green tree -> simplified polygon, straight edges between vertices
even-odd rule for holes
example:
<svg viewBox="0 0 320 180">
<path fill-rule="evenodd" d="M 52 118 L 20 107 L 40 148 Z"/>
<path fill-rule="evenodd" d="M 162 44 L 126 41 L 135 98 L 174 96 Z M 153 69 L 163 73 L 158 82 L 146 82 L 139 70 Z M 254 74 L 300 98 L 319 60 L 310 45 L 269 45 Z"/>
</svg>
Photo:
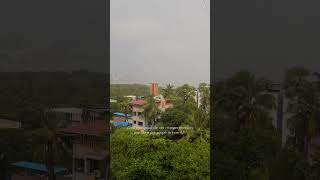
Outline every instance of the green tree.
<svg viewBox="0 0 320 180">
<path fill-rule="evenodd" d="M 121 111 L 121 107 L 120 102 L 112 102 L 114 103 L 110 103 L 110 112 L 112 113 L 116 112 L 120 112 Z"/>
<path fill-rule="evenodd" d="M 174 86 L 169 84 L 166 86 L 167 87 L 162 89 L 164 98 L 171 99 L 175 98 L 174 97 L 175 89 L 174 91 Z"/>
<path fill-rule="evenodd" d="M 68 143 L 64 140 L 62 138 L 58 133 L 60 128 L 64 127 L 64 120 L 61 115 L 62 114 L 51 112 L 44 112 L 41 119 L 42 128 L 37 129 L 32 131 L 33 136 L 34 152 L 35 158 L 39 160 L 44 160 L 47 167 L 49 176 L 49 180 L 56 180 L 54 169 L 55 164 L 59 158 L 65 157 L 69 152 Z"/>
<path fill-rule="evenodd" d="M 194 140 L 205 141 L 209 141 L 209 116 L 206 112 L 205 110 L 201 109 L 194 109 L 191 114 L 188 118 L 187 123 L 190 127 L 192 127 L 191 135 L 187 137 L 191 140 L 192 143 Z"/>
<path fill-rule="evenodd" d="M 161 118 L 160 120 L 165 126 L 174 127 L 178 127 L 185 123 L 188 118 L 188 113 L 181 108 L 181 106 L 175 106 L 172 108 L 170 108 L 166 110 L 166 111 L 161 114 Z"/>
<path fill-rule="evenodd" d="M 128 114 L 131 113 L 131 108 L 129 102 L 130 104 L 129 99 L 130 98 L 123 98 L 119 105 L 120 105 L 120 109 L 125 115 L 125 120 L 128 121 Z"/>
<path fill-rule="evenodd" d="M 311 74 L 306 69 L 302 68 L 294 68 L 287 71 L 285 85 L 287 93 L 286 94 L 289 100 L 288 108 L 287 110 L 289 114 L 288 123 L 289 128 L 296 140 L 296 145 L 299 151 L 303 153 L 306 159 L 310 156 L 310 143 L 311 139 L 315 136 L 320 129 L 319 117 L 320 113 L 319 92 L 319 88 L 317 83 L 311 80 Z"/>
<path fill-rule="evenodd" d="M 121 97 L 120 98 L 124 96 L 130 95 L 141 96 L 147 96 L 150 94 L 149 89 L 150 88 L 146 85 L 138 84 L 111 84 L 110 87 L 110 96 L 113 100 L 114 99 L 120 100 L 117 98 Z"/>
<path fill-rule="evenodd" d="M 187 84 L 185 84 L 177 88 L 176 89 L 176 95 L 178 99 L 177 100 L 179 104 L 181 102 L 182 104 L 191 103 L 195 103 L 195 88 Z"/>
<path fill-rule="evenodd" d="M 212 142 L 214 145 L 213 163 L 214 169 L 212 173 L 214 179 L 222 180 L 235 179 L 243 180 L 254 179 L 270 179 L 271 163 L 274 158 L 281 147 L 281 140 L 278 136 L 275 129 L 272 125 L 272 120 L 270 113 L 275 105 L 274 98 L 268 91 L 271 82 L 264 79 L 258 79 L 252 74 L 247 71 L 240 71 L 228 79 L 217 82 L 213 85 L 214 100 L 212 110 L 214 110 L 214 120 L 211 124 L 211 129 L 214 133 Z"/>
<path fill-rule="evenodd" d="M 316 147 L 315 148 L 315 152 L 313 153 L 311 159 L 312 157 L 312 162 L 310 168 L 310 170 L 308 176 L 308 180 L 319 180 L 320 178 L 320 147 L 318 146 Z"/>
<path fill-rule="evenodd" d="M 146 134 L 135 134 L 134 130 L 126 129 L 117 129 L 115 133 L 111 135 L 111 151 L 112 157 L 111 161 L 112 171 L 112 179 L 139 179 L 144 180 L 155 179 L 153 180 L 162 179 L 210 179 L 209 172 L 210 172 L 209 165 L 209 156 L 210 146 L 208 143 L 198 142 L 193 144 L 186 141 L 175 142 L 167 139 L 165 139 L 158 135 Z"/>
<path fill-rule="evenodd" d="M 149 96 L 147 99 L 147 103 L 144 111 L 146 123 L 150 124 L 152 128 L 155 124 L 156 124 L 159 117 L 161 113 L 160 109 L 159 109 L 153 96 Z"/>
<path fill-rule="evenodd" d="M 210 106 L 210 89 L 208 84 L 204 83 L 200 83 L 198 88 L 201 95 L 200 105 L 201 103 L 200 107 L 206 111 L 209 112 Z"/>
<path fill-rule="evenodd" d="M 225 89 L 228 97 L 227 106 L 235 112 L 238 125 L 239 128 L 253 128 L 262 124 L 271 124 L 271 121 L 269 113 L 275 106 L 275 97 L 268 92 L 268 88 L 271 86 L 271 82 L 267 80 L 263 79 L 257 79 L 254 75 L 247 71 L 241 71 L 237 73 L 227 81 L 227 88 Z"/>
</svg>

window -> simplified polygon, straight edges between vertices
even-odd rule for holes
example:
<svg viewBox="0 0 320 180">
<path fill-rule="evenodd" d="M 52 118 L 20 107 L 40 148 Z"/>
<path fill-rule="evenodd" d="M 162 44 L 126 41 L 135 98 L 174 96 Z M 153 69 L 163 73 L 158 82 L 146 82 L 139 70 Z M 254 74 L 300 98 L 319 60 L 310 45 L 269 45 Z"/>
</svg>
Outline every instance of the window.
<svg viewBox="0 0 320 180">
<path fill-rule="evenodd" d="M 136 124 L 136 121 L 134 121 L 134 124 Z"/>
<path fill-rule="evenodd" d="M 139 127 L 140 126 L 143 126 L 143 122 L 138 122 Z"/>
<path fill-rule="evenodd" d="M 84 160 L 82 159 L 75 159 L 76 169 L 77 172 L 84 172 Z"/>
<path fill-rule="evenodd" d="M 94 171 L 99 169 L 99 164 L 97 160 L 88 159 L 88 162 L 90 166 L 89 167 L 89 171 L 90 173 L 94 173 Z"/>
</svg>

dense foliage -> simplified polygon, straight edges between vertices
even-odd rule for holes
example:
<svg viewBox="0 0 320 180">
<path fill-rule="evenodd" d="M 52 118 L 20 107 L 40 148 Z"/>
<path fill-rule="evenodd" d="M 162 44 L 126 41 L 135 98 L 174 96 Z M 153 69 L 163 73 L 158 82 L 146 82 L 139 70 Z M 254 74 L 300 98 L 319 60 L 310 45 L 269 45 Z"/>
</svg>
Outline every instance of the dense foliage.
<svg viewBox="0 0 320 180">
<path fill-rule="evenodd" d="M 106 104 L 108 77 L 105 73 L 97 73 L 82 71 L 69 72 L 16 72 L 0 73 L 0 118 L 5 118 L 22 122 L 22 129 L 0 129 L 0 155 L 6 157 L 6 161 L 10 163 L 18 161 L 39 161 L 47 164 L 51 167 L 56 163 L 67 167 L 71 167 L 71 155 L 63 154 L 63 156 L 52 153 L 53 151 L 62 150 L 61 146 L 57 144 L 57 140 L 61 138 L 57 135 L 58 126 L 56 118 L 51 118 L 45 124 L 42 113 L 45 108 L 56 107 L 69 107 L 80 106 L 83 104 Z M 64 143 L 60 139 L 59 143 Z M 46 149 L 47 152 L 41 151 Z"/>
<path fill-rule="evenodd" d="M 179 87 L 168 85 L 160 90 L 164 97 L 174 102 L 174 106 L 163 112 L 159 110 L 153 97 L 146 95 L 146 103 L 144 114 L 147 124 L 152 127 L 191 127 L 194 129 L 183 131 L 174 135 L 164 134 L 160 135 L 148 134 L 135 134 L 134 130 L 124 129 L 116 129 L 111 136 L 111 155 L 112 159 L 111 166 L 111 170 L 113 179 L 209 179 L 210 175 L 209 163 L 209 153 L 210 149 L 209 142 L 209 113 L 207 110 L 210 103 L 208 86 L 202 82 L 200 88 L 204 95 L 203 101 L 204 105 L 200 107 L 197 106 L 195 99 L 195 92 L 196 88 L 186 84 Z M 119 110 L 126 113 L 128 101 L 123 96 L 121 90 L 117 91 L 119 97 L 115 96 L 119 103 L 113 103 L 111 107 L 112 111 Z M 133 88 L 130 92 L 134 92 Z"/>
<path fill-rule="evenodd" d="M 294 68 L 287 71 L 286 79 L 284 83 L 285 97 L 288 103 L 287 109 L 285 109 L 286 119 L 290 133 L 286 138 L 286 144 L 283 144 L 280 132 L 272 123 L 274 117 L 271 116 L 271 112 L 274 111 L 276 106 L 275 95 L 272 95 L 272 82 L 255 77 L 252 73 L 245 71 L 238 72 L 228 79 L 220 81 L 214 84 L 213 122 L 211 127 L 214 134 L 212 141 L 214 149 L 213 153 L 212 162 L 214 168 L 212 172 L 214 179 L 223 180 L 233 179 L 244 180 L 280 180 L 284 179 L 305 180 L 310 180 L 319 179 L 319 168 L 316 168 L 319 158 L 319 150 L 311 146 L 311 140 L 317 136 L 320 132 L 319 123 L 319 94 L 320 90 L 319 85 L 319 80 L 312 75 L 308 70 L 301 68 Z M 309 150 L 313 148 L 313 153 Z"/>
<path fill-rule="evenodd" d="M 319 148 L 314 147 L 313 140 L 318 137 L 320 130 L 320 81 L 319 74 L 310 72 L 303 68 L 294 68 L 287 71 L 283 86 L 288 105 L 285 111 L 288 128 L 290 132 L 284 144 L 281 133 L 271 122 L 275 120 L 271 115 L 276 109 L 276 98 L 271 92 L 272 82 L 262 78 L 258 78 L 251 73 L 246 71 L 238 72 L 228 79 L 217 82 L 209 89 L 207 85 L 202 83 L 196 88 L 187 84 L 177 87 L 171 85 L 161 88 L 163 95 L 174 102 L 174 107 L 162 112 L 155 108 L 154 101 L 149 99 L 145 116 L 152 126 L 192 127 L 193 129 L 180 136 L 136 134 L 131 130 L 125 129 L 115 129 L 111 135 L 112 165 L 111 171 L 113 179 L 209 179 L 209 141 L 211 140 L 214 153 L 211 157 L 212 171 L 213 178 L 219 180 L 281 180 L 285 179 L 300 180 L 317 180 L 320 176 L 320 152 Z M 35 160 L 33 154 L 38 148 L 33 144 L 42 145 L 57 138 L 52 136 L 57 128 L 50 128 L 41 123 L 43 117 L 41 113 L 43 108 L 65 106 L 78 106 L 82 104 L 98 104 L 105 103 L 107 76 L 101 73 L 91 73 L 83 71 L 69 73 L 61 72 L 47 73 L 43 72 L 33 73 L 29 72 L 19 73 L 0 73 L 0 117 L 23 121 L 23 130 L 0 130 L 0 161 L 5 162 L 3 153 L 9 162 L 21 160 Z M 118 100 L 118 103 L 111 104 L 111 111 L 130 112 L 128 101 L 124 96 L 131 95 L 149 97 L 149 86 L 133 84 L 135 85 L 111 85 L 111 98 Z M 197 88 L 203 96 L 200 107 L 196 103 L 194 97 Z M 36 139 L 31 132 L 41 131 Z M 214 96 L 214 101 L 210 103 L 210 95 Z M 213 135 L 209 137 L 209 124 Z M 51 130 L 43 132 L 43 127 Z M 211 113 L 211 121 L 208 120 Z M 59 161 L 54 155 L 55 161 Z"/>
<path fill-rule="evenodd" d="M 122 99 L 125 96 L 133 95 L 136 96 L 148 96 L 149 94 L 149 87 L 148 85 L 136 84 L 111 84 L 110 87 L 110 98 L 120 100 L 118 99 Z"/>
<path fill-rule="evenodd" d="M 134 130 L 124 129 L 118 129 L 111 137 L 112 163 L 111 161 L 112 175 L 113 179 L 137 179 L 141 180 L 146 179 L 146 180 L 153 179 L 209 179 L 210 170 L 209 167 L 209 154 L 210 148 L 208 143 L 199 142 L 194 144 L 184 141 L 174 142 L 176 141 L 169 140 L 159 136 L 148 134 L 135 134 Z"/>
</svg>

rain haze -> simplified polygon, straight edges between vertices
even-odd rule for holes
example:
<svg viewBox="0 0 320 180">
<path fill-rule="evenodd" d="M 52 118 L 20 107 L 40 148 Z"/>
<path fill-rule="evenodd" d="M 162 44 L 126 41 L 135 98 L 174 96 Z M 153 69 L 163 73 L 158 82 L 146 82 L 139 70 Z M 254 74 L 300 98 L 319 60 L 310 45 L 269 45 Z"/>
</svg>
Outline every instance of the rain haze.
<svg viewBox="0 0 320 180">
<path fill-rule="evenodd" d="M 110 17 L 111 35 L 110 50 L 111 54 L 110 63 L 111 83 L 139 83 L 146 84 L 152 82 L 157 82 L 161 84 L 178 84 L 189 83 L 193 85 L 197 85 L 201 82 L 210 82 L 210 0 L 115 0 L 111 0 L 111 13 Z"/>
</svg>

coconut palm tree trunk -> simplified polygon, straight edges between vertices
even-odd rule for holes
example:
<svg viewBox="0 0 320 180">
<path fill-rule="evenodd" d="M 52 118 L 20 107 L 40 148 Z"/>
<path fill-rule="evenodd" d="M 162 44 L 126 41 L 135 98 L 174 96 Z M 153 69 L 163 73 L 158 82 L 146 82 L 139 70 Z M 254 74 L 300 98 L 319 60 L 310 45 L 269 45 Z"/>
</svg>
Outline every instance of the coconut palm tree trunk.
<svg viewBox="0 0 320 180">
<path fill-rule="evenodd" d="M 310 137 L 306 135 L 304 138 L 304 146 L 303 151 L 305 159 L 308 160 L 309 158 L 309 151 L 310 141 Z"/>
<path fill-rule="evenodd" d="M 105 167 L 106 165 L 105 170 L 105 180 L 109 180 L 110 178 L 110 154 L 108 151 L 108 154 L 106 158 L 104 159 L 105 163 Z"/>
<path fill-rule="evenodd" d="M 49 142 L 48 141 L 47 148 L 47 165 L 49 180 L 56 180 L 54 169 L 54 161 L 53 148 L 51 143 Z"/>
</svg>

